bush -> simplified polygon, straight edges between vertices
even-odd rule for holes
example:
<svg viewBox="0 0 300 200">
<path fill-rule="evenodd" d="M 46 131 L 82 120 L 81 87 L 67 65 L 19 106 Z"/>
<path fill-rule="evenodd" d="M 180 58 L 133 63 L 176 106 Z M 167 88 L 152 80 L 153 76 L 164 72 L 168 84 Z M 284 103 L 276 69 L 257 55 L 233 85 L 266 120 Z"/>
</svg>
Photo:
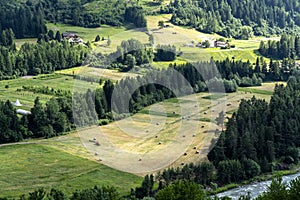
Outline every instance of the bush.
<svg viewBox="0 0 300 200">
<path fill-rule="evenodd" d="M 109 121 L 108 119 L 103 119 L 98 121 L 100 122 L 98 123 L 100 127 L 101 126 L 106 125 L 110 122 Z"/>
</svg>

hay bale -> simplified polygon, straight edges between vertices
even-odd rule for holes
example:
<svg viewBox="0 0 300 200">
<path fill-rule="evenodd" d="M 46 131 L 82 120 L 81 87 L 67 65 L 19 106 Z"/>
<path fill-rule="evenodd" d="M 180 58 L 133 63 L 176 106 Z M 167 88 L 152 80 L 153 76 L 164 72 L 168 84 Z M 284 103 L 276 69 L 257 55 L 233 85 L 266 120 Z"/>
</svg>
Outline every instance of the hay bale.
<svg viewBox="0 0 300 200">
<path fill-rule="evenodd" d="M 95 145 L 100 146 L 100 144 L 98 140 L 95 144 Z"/>
<path fill-rule="evenodd" d="M 193 137 L 196 137 L 196 134 L 193 134 Z"/>
<path fill-rule="evenodd" d="M 184 138 L 187 136 L 183 135 Z"/>
<path fill-rule="evenodd" d="M 201 128 L 204 128 L 206 126 L 202 125 Z"/>
<path fill-rule="evenodd" d="M 99 153 L 97 152 L 95 152 L 95 156 L 99 155 Z"/>
<path fill-rule="evenodd" d="M 187 156 L 187 153 L 186 152 L 182 155 Z"/>
<path fill-rule="evenodd" d="M 181 164 L 182 165 L 184 165 L 183 161 Z"/>
<path fill-rule="evenodd" d="M 139 160 L 140 161 L 142 161 L 141 157 Z"/>
<path fill-rule="evenodd" d="M 157 143 L 160 145 L 163 143 L 161 142 Z"/>
<path fill-rule="evenodd" d="M 196 153 L 197 154 L 201 153 L 197 150 Z"/>
<path fill-rule="evenodd" d="M 194 146 L 193 149 L 197 149 L 197 146 Z"/>
<path fill-rule="evenodd" d="M 156 125 L 159 125 L 159 123 L 156 123 Z"/>
<path fill-rule="evenodd" d="M 204 114 L 207 114 L 207 112 L 204 112 Z"/>
<path fill-rule="evenodd" d="M 155 136 L 155 138 L 158 138 L 158 136 Z"/>
<path fill-rule="evenodd" d="M 102 161 L 101 157 L 100 159 L 99 157 L 98 161 Z"/>
</svg>

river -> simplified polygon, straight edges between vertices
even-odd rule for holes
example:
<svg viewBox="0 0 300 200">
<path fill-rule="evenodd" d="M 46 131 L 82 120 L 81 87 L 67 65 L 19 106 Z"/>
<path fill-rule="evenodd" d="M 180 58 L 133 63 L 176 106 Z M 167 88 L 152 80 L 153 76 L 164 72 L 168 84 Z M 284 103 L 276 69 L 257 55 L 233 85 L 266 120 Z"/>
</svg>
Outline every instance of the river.
<svg viewBox="0 0 300 200">
<path fill-rule="evenodd" d="M 249 192 L 252 199 L 257 197 L 264 192 L 267 191 L 268 186 L 270 185 L 271 181 L 269 180 L 270 181 L 265 181 L 252 183 L 248 185 L 243 186 L 220 193 L 217 194 L 218 197 L 222 197 L 227 196 L 233 199 L 234 200 L 238 199 L 241 195 L 247 195 L 248 193 Z M 285 176 L 282 177 L 283 182 L 288 183 L 292 180 L 300 176 L 300 171 L 299 173 Z"/>
</svg>

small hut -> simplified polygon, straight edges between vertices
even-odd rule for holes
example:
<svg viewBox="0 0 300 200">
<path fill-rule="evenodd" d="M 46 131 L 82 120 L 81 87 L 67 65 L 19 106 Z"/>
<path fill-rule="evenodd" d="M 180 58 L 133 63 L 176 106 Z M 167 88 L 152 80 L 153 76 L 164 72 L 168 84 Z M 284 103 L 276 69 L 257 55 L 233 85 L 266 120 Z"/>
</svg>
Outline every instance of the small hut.
<svg viewBox="0 0 300 200">
<path fill-rule="evenodd" d="M 14 106 L 21 107 L 22 105 L 18 99 L 17 99 L 15 103 L 13 103 Z"/>
</svg>

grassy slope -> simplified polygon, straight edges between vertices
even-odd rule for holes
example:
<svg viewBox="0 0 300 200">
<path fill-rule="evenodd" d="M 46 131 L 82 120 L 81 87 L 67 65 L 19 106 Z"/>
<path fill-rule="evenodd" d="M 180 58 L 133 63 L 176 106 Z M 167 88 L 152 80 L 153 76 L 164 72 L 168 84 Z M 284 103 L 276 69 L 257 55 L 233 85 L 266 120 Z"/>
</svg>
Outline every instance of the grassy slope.
<svg viewBox="0 0 300 200">
<path fill-rule="evenodd" d="M 219 113 L 224 109 L 229 117 L 237 110 L 241 99 L 249 99 L 254 96 L 265 99 L 269 102 L 275 83 L 264 83 L 261 87 L 243 88 L 236 93 L 227 94 L 225 99 L 221 98 L 217 94 L 211 99 L 208 93 L 200 93 L 195 96 L 180 97 L 179 100 L 171 99 L 153 105 L 145 108 L 141 111 L 131 117 L 100 127 L 93 127 L 78 132 L 82 141 L 91 153 L 100 152 L 96 159 L 101 158 L 103 163 L 120 170 L 140 174 L 154 172 L 170 166 L 177 167 L 182 163 L 199 162 L 205 160 L 213 141 L 218 138 L 218 134 L 214 134 L 215 130 L 220 128 L 214 122 Z M 97 146 L 90 142 L 91 138 L 95 138 L 100 142 L 101 146 Z M 195 154 L 194 146 L 199 150 L 200 154 Z M 186 119 L 181 119 L 183 115 Z M 140 157 L 143 161 L 138 161 Z M 186 151 L 187 155 L 183 156 Z M 227 105 L 230 101 L 231 105 Z M 193 133 L 196 136 L 192 137 Z M 247 89 L 252 91 L 245 91 Z"/>
<path fill-rule="evenodd" d="M 0 171 L 0 196 L 9 196 L 16 197 L 22 193 L 27 193 L 32 190 L 41 187 L 58 187 L 69 193 L 75 189 L 79 189 L 91 187 L 95 185 L 113 185 L 118 187 L 123 194 L 129 191 L 130 188 L 136 186 L 141 183 L 141 178 L 130 174 L 118 171 L 97 163 L 98 156 L 94 156 L 94 152 L 98 151 L 101 155 L 103 152 L 94 149 L 96 145 L 90 146 L 88 142 L 86 143 L 84 138 L 89 139 L 95 136 L 98 137 L 99 131 L 93 128 L 89 128 L 79 131 L 79 134 L 88 134 L 80 139 L 76 132 L 67 135 L 45 140 L 38 140 L 30 141 L 36 144 L 5 146 L 0 147 L 0 158 L 1 162 Z M 118 131 L 116 124 L 112 124 L 102 127 L 103 134 L 117 146 L 127 151 L 136 152 L 149 152 L 158 150 L 174 140 L 172 132 L 180 126 L 180 121 L 177 114 L 175 116 L 172 112 L 179 109 L 178 105 L 174 105 L 179 103 L 186 107 L 190 106 L 191 102 L 188 97 L 184 97 L 179 101 L 175 99 L 166 100 L 163 104 L 157 104 L 144 109 L 138 114 L 133 116 L 134 123 L 132 127 L 124 121 L 117 122 L 120 124 L 125 123 L 128 130 L 138 131 L 143 136 L 144 131 L 140 132 L 139 129 L 145 130 L 146 128 L 150 130 L 152 125 L 155 131 L 152 134 L 160 135 L 158 139 L 146 136 L 139 139 L 135 135 L 134 139 L 130 135 Z M 194 116 L 191 112 L 191 123 L 197 123 L 205 125 L 193 140 L 186 150 L 189 156 L 180 156 L 176 162 L 170 164 L 175 167 L 183 163 L 196 162 L 205 158 L 207 151 L 210 147 L 211 138 L 216 137 L 204 131 L 214 127 L 202 117 L 209 117 L 213 119 L 217 116 L 218 112 L 212 112 L 212 108 L 219 112 L 220 109 L 217 105 L 208 109 L 207 106 L 211 104 L 205 92 L 198 95 L 201 112 L 207 111 L 207 116 Z M 270 96 L 267 92 L 263 94 L 259 91 L 270 91 L 274 87 L 275 83 L 266 83 L 259 87 L 255 87 L 252 93 L 240 91 L 238 94 L 230 94 L 225 98 L 233 104 L 226 108 L 229 116 L 237 107 L 240 98 L 250 98 L 254 95 L 269 100 Z M 166 123 L 156 127 L 155 122 L 166 114 L 160 114 L 162 109 L 166 111 L 167 116 Z M 155 158 L 165 160 L 175 150 L 171 150 Z M 196 144 L 201 150 L 201 154 L 197 156 L 193 148 Z M 109 160 L 107 156 L 103 155 L 104 163 Z M 163 145 L 157 146 L 157 141 L 163 141 Z M 218 98 L 214 101 L 221 101 Z M 110 164 L 118 169 L 111 162 Z M 101 146 L 106 145 L 101 142 Z M 84 149 L 86 144 L 88 149 Z M 146 158 L 143 162 L 147 163 Z"/>
<path fill-rule="evenodd" d="M 277 40 L 279 38 L 271 38 L 255 37 L 249 40 L 237 40 L 231 39 L 230 43 L 235 45 L 236 48 L 228 50 L 222 50 L 218 48 L 210 48 L 206 49 L 186 47 L 183 46 L 192 42 L 192 41 L 197 42 L 207 40 L 213 40 L 222 37 L 216 34 L 205 34 L 192 29 L 178 26 L 174 26 L 171 28 L 158 29 L 158 21 L 162 20 L 168 23 L 171 16 L 170 14 L 162 14 L 164 15 L 148 16 L 147 19 L 148 29 L 154 36 L 157 44 L 170 44 L 174 45 L 184 53 L 179 60 L 176 60 L 177 63 L 182 63 L 185 61 L 191 61 L 208 60 L 212 57 L 216 60 L 225 60 L 227 57 L 245 61 L 250 60 L 253 64 L 259 55 L 255 50 L 258 49 L 260 41 L 263 40 L 273 39 Z M 57 30 L 61 32 L 76 32 L 86 41 L 91 41 L 94 52 L 109 53 L 114 52 L 119 44 L 120 45 L 123 40 L 134 38 L 145 44 L 148 44 L 149 37 L 143 29 L 136 29 L 130 24 L 118 28 L 105 25 L 98 28 L 87 28 L 61 24 L 56 24 L 48 23 L 47 25 L 48 29 Z M 15 40 L 18 48 L 26 42 L 35 43 L 37 39 L 33 38 L 34 39 L 29 39 Z M 153 65 L 159 68 L 167 67 L 169 63 L 159 62 L 154 62 Z M 93 42 L 98 34 L 106 40 L 95 43 Z M 111 40 L 111 45 L 107 47 L 107 39 L 109 36 Z M 142 1 L 141 4 L 151 6 L 148 1 Z"/>
<path fill-rule="evenodd" d="M 87 28 L 62 24 L 56 24 L 48 23 L 47 26 L 49 30 L 59 30 L 61 33 L 66 32 L 76 32 L 85 42 L 89 41 L 92 42 L 93 44 L 93 50 L 97 52 L 106 53 L 110 53 L 116 51 L 117 46 L 120 45 L 123 40 L 127 40 L 133 38 L 138 40 L 145 44 L 148 43 L 148 36 L 143 29 L 136 29 L 130 24 L 118 28 L 105 25 L 98 28 Z M 106 39 L 97 43 L 94 43 L 93 42 L 97 35 Z M 111 40 L 111 45 L 107 47 L 107 42 L 108 36 Z M 21 43 L 22 41 L 18 42 Z"/>
<path fill-rule="evenodd" d="M 121 78 L 130 77 L 136 77 L 138 74 L 127 72 L 128 73 L 122 72 L 117 71 L 119 70 L 109 69 L 95 68 L 82 66 L 81 67 L 77 67 L 69 69 L 57 71 L 56 74 L 71 75 L 74 73 L 76 75 L 81 75 L 87 77 L 97 78 L 99 79 L 100 78 L 104 80 L 111 79 L 109 80 L 116 81 L 123 79 Z"/>
<path fill-rule="evenodd" d="M 188 47 L 184 47 L 185 44 L 189 44 L 193 42 L 197 42 L 207 40 L 214 40 L 220 38 L 221 36 L 214 34 L 205 34 L 197 31 L 193 29 L 172 25 L 169 22 L 171 15 L 169 14 L 162 14 L 164 15 L 150 16 L 147 17 L 148 25 L 149 30 L 152 32 L 158 44 L 172 44 L 176 46 L 183 52 L 182 59 L 189 61 L 209 60 L 212 56 L 216 60 L 221 60 L 234 57 L 237 60 L 241 60 L 245 61 L 249 60 L 254 63 L 258 55 L 255 50 L 258 49 L 260 41 L 263 40 L 273 39 L 277 40 L 279 38 L 271 38 L 255 37 L 249 40 L 238 40 L 230 39 L 230 43 L 236 46 L 236 48 L 228 50 L 222 50 L 218 48 L 211 48 L 205 49 Z M 172 26 L 174 26 L 170 28 L 158 29 L 158 21 L 164 21 Z M 162 65 L 158 65 L 159 68 Z"/>
<path fill-rule="evenodd" d="M 13 102 L 17 99 L 19 99 L 22 104 L 27 108 L 29 108 L 34 105 L 33 104 L 34 99 L 38 96 L 39 96 L 42 102 L 46 102 L 53 96 L 41 94 L 36 94 L 32 92 L 23 91 L 18 93 L 17 89 L 22 89 L 22 86 L 47 86 L 55 89 L 68 90 L 72 91 L 72 90 L 74 86 L 74 82 L 73 78 L 69 76 L 59 75 L 52 75 L 44 78 L 40 78 L 43 76 L 34 77 L 22 78 L 11 80 L 0 81 L 0 100 L 9 100 Z M 86 82 L 81 81 L 77 81 L 78 85 L 78 88 L 81 84 L 83 88 L 85 88 Z M 5 89 L 6 85 L 8 85 L 9 89 Z"/>
<path fill-rule="evenodd" d="M 115 70 L 101 69 L 82 67 L 75 68 L 58 71 L 54 74 L 50 75 L 42 75 L 35 77 L 26 77 L 10 80 L 0 81 L 0 100 L 9 100 L 14 103 L 18 98 L 23 105 L 26 110 L 33 106 L 34 100 L 38 95 L 43 103 L 44 103 L 53 97 L 50 95 L 39 94 L 31 92 L 25 91 L 18 92 L 17 89 L 22 89 L 22 86 L 36 86 L 40 87 L 43 86 L 47 86 L 56 90 L 67 90 L 73 92 L 74 90 L 79 91 L 83 91 L 89 89 L 93 89 L 99 86 L 97 83 L 92 84 L 88 82 L 79 80 L 75 80 L 69 75 L 76 74 L 93 77 L 94 78 L 110 79 L 114 81 L 120 80 L 125 77 L 133 77 L 137 74 L 129 73 L 122 73 Z M 5 88 L 6 85 L 9 88 Z"/>
<path fill-rule="evenodd" d="M 5 146 L 0 148 L 0 158 L 1 162 L 0 173 L 0 197 L 16 197 L 23 193 L 27 193 L 41 187 L 47 188 L 56 187 L 70 194 L 77 189 L 91 188 L 95 185 L 113 185 L 117 187 L 121 193 L 128 193 L 131 187 L 134 187 L 140 184 L 141 178 L 131 174 L 120 172 L 95 162 L 69 154 L 65 152 L 44 145 L 28 144 L 26 145 Z"/>
<path fill-rule="evenodd" d="M 86 41 L 89 40 L 91 41 L 94 40 L 97 35 L 100 35 L 102 37 L 104 36 L 106 38 L 109 36 L 116 34 L 117 34 L 126 30 L 126 28 L 124 27 L 117 28 L 105 25 L 101 26 L 103 27 L 95 28 L 87 28 L 69 25 L 63 24 L 58 24 L 48 23 L 47 26 L 48 29 L 51 30 L 57 31 L 58 29 L 61 33 L 66 32 L 75 32 Z"/>
<path fill-rule="evenodd" d="M 91 158 L 91 155 L 83 149 L 78 138 L 74 137 L 74 133 L 69 135 L 45 141 L 37 145 L 22 145 L 3 147 L 0 148 L 0 157 L 1 161 L 0 174 L 2 175 L 0 179 L 0 196 L 17 196 L 22 193 L 37 187 L 58 187 L 69 192 L 77 188 L 80 189 L 97 185 L 113 184 L 119 187 L 121 192 L 128 192 L 130 187 L 137 185 L 141 180 L 136 176 L 120 172 L 96 163 L 85 158 Z M 138 30 L 129 30 L 125 27 L 117 28 L 106 26 L 96 29 L 90 29 L 57 24 L 48 24 L 48 29 L 58 29 L 62 32 L 69 31 L 75 31 L 86 40 L 93 40 L 97 34 L 106 37 L 111 36 L 112 44 L 109 48 L 105 46 L 105 42 L 97 44 L 99 46 L 98 50 L 102 52 L 112 52 L 121 41 L 133 37 L 138 39 L 145 43 L 149 42 L 146 34 Z M 72 80 L 66 80 L 68 76 L 60 76 L 56 78 L 48 80 L 30 79 L 22 79 L 0 82 L 0 88 L 1 92 L 0 99 L 9 99 L 13 101 L 17 98 L 30 107 L 35 96 L 42 96 L 42 100 L 46 100 L 51 97 L 44 95 L 38 95 L 29 93 L 19 94 L 15 90 L 25 84 L 42 85 L 46 85 L 61 89 L 70 89 L 73 85 Z M 223 59 L 227 57 L 231 57 L 249 59 L 253 61 L 256 57 L 253 50 L 258 47 L 260 39 L 256 38 L 251 41 L 232 41 L 239 48 L 236 50 L 225 50 L 209 49 L 205 52 L 202 52 L 198 49 L 189 48 L 183 49 L 185 58 L 192 61 L 199 59 L 204 59 L 212 56 L 216 59 Z M 177 43 L 178 47 L 183 44 L 192 40 L 196 40 L 212 36 L 207 35 L 188 29 L 176 27 L 176 31 L 185 36 L 183 41 Z M 247 95 L 269 96 L 270 92 L 264 88 L 247 89 L 243 88 L 240 93 L 252 91 Z M 147 23 L 153 26 L 157 27 L 157 20 L 161 20 L 161 16 L 150 16 Z M 192 156 L 187 158 L 180 158 L 175 164 L 175 166 L 186 161 L 193 160 Z M 18 46 L 25 42 L 35 42 L 36 39 L 17 40 Z M 164 67 L 170 63 L 154 63 L 158 67 Z M 165 41 L 165 36 L 156 36 L 158 40 Z M 150 147 L 153 140 L 149 140 L 149 144 L 145 143 L 144 146 Z M 176 39 L 169 38 L 171 44 L 176 43 Z M 145 1 L 141 1 L 145 6 L 150 5 Z M 192 145 L 187 152 L 193 152 Z M 63 73 L 69 74 L 73 72 L 69 70 Z M 9 89 L 4 89 L 4 85 L 9 85 Z M 178 62 L 181 63 L 185 60 L 179 59 Z M 168 20 L 164 14 L 164 20 Z M 39 177 L 37 180 L 31 177 Z M 200 137 L 198 142 L 204 138 Z"/>
</svg>

